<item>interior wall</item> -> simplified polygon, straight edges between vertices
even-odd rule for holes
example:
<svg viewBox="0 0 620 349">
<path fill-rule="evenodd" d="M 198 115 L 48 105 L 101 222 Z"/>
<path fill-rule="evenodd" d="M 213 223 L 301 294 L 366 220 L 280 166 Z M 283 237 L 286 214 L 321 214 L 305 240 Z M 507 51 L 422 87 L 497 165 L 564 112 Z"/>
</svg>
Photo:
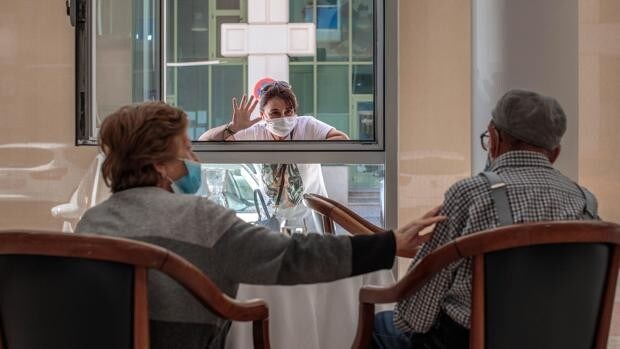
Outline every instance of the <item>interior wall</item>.
<svg viewBox="0 0 620 349">
<path fill-rule="evenodd" d="M 599 213 L 602 219 L 620 223 L 620 207 L 617 203 L 620 196 L 620 139 L 618 135 L 620 127 L 620 0 L 579 0 L 579 150 L 578 154 L 579 164 L 579 181 L 595 193 L 599 202 Z M 610 334 L 609 349 L 620 349 L 620 284 L 617 289 L 615 305 Z"/>
<path fill-rule="evenodd" d="M 455 0 L 432 1 L 428 0 L 404 0 L 399 2 L 399 121 L 398 188 L 399 226 L 442 202 L 444 193 L 455 181 L 469 176 L 471 165 L 470 143 L 471 111 L 471 1 Z M 404 260 L 399 263 L 400 276 L 410 263 Z"/>
<path fill-rule="evenodd" d="M 68 201 L 95 153 L 95 148 L 74 147 L 75 114 L 74 109 L 74 39 L 73 30 L 65 13 L 65 1 L 41 0 L 22 0 L 18 1 L 0 1 L 0 204 L 0 228 L 60 229 L 63 222 L 51 216 L 50 209 L 55 205 Z"/>
<path fill-rule="evenodd" d="M 579 147 L 580 181 L 594 192 L 598 196 L 601 217 L 607 220 L 620 222 L 620 207 L 616 204 L 620 194 L 620 141 L 618 135 L 620 128 L 620 118 L 618 114 L 620 106 L 620 4 L 617 0 L 582 0 L 580 4 L 579 69 L 579 100 L 580 128 Z"/>
</svg>

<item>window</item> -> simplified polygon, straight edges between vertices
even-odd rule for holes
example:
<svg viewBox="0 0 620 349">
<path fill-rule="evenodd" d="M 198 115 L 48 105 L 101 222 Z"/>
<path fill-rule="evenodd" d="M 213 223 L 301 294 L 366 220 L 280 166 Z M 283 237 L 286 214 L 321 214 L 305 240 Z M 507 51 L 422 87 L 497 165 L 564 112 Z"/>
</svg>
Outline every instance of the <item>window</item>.
<svg viewBox="0 0 620 349">
<path fill-rule="evenodd" d="M 190 119 L 189 137 L 196 140 L 207 129 L 229 122 L 231 115 L 231 98 L 251 89 L 255 82 L 250 73 L 256 63 L 247 57 L 261 56 L 251 52 L 242 57 L 223 57 L 222 52 L 222 25 L 229 23 L 248 23 L 248 0 L 231 1 L 143 0 L 92 0 L 80 2 L 86 20 L 79 28 L 78 54 L 85 65 L 80 64 L 78 94 L 78 144 L 94 144 L 102 119 L 122 105 L 148 100 L 164 100 L 185 110 Z M 312 115 L 346 133 L 355 141 L 380 145 L 381 140 L 382 112 L 375 113 L 376 50 L 382 48 L 375 44 L 374 29 L 377 20 L 373 0 L 289 0 L 289 23 L 314 23 L 316 52 L 309 58 L 284 53 L 290 83 L 299 99 L 298 115 Z M 358 109 L 360 100 L 366 101 L 364 113 L 360 114 Z M 267 38 L 261 45 L 270 44 Z M 267 28 L 272 24 L 260 24 Z"/>
<path fill-rule="evenodd" d="M 190 119 L 189 138 L 196 139 L 207 129 L 227 123 L 231 116 L 231 98 L 251 90 L 256 72 L 252 52 L 234 57 L 222 55 L 222 50 L 227 42 L 241 45 L 241 41 L 223 38 L 223 25 L 253 25 L 253 16 L 262 15 L 264 1 L 280 2 L 288 7 L 285 22 L 314 26 L 314 50 L 311 55 L 284 54 L 286 63 L 277 68 L 285 72 L 299 100 L 298 115 L 311 115 L 347 133 L 352 141 L 338 142 L 195 142 L 194 148 L 205 163 L 272 163 L 279 161 L 305 163 L 346 164 L 368 168 L 379 166 L 386 169 L 384 176 L 386 197 L 395 192 L 395 172 L 390 170 L 390 162 L 396 163 L 396 28 L 397 8 L 394 2 L 382 0 L 287 0 L 78 0 L 76 33 L 77 75 L 76 102 L 76 144 L 95 144 L 99 126 L 105 117 L 122 105 L 149 100 L 163 100 L 184 109 Z M 241 212 L 248 203 L 249 188 L 242 180 L 242 169 L 228 171 L 226 200 Z M 368 176 L 369 171 L 351 171 L 350 185 L 372 185 L 377 191 L 380 183 Z M 275 16 L 279 13 L 267 13 L 264 17 Z M 396 205 L 388 199 L 385 206 Z"/>
</svg>

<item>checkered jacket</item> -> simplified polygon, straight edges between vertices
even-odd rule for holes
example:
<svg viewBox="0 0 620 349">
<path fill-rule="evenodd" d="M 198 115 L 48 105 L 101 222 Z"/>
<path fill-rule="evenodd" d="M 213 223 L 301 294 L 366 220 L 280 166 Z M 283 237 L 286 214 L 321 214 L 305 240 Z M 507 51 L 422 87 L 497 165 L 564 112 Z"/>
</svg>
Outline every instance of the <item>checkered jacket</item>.
<svg viewBox="0 0 620 349">
<path fill-rule="evenodd" d="M 507 186 L 508 201 L 512 211 L 513 222 L 518 223 L 558 220 L 580 220 L 589 218 L 585 212 L 586 201 L 583 194 L 574 182 L 554 169 L 546 157 L 539 153 L 526 151 L 512 151 L 502 155 L 495 160 L 490 170 L 500 175 Z M 471 280 L 472 271 L 471 259 L 467 258 L 453 263 L 432 278 L 413 296 L 396 304 L 394 317 L 395 325 L 402 331 L 424 333 L 430 329 L 441 311 L 466 328 L 470 327 Z M 458 237 L 499 226 L 491 196 L 488 181 L 481 174 L 455 183 L 445 194 L 443 213 L 450 219 L 437 225 L 431 239 L 423 245 L 420 251 L 412 261 L 410 269 L 433 250 Z"/>
</svg>

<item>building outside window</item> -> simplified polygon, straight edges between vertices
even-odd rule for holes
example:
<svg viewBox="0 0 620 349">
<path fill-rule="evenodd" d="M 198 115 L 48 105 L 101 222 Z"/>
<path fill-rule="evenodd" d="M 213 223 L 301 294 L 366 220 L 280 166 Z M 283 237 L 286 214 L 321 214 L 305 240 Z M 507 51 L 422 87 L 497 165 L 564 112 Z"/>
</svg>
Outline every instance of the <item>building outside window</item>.
<svg viewBox="0 0 620 349">
<path fill-rule="evenodd" d="M 222 25 L 250 23 L 252 11 L 265 11 L 248 0 L 81 0 L 79 12 L 85 20 L 82 27 L 78 26 L 78 59 L 77 114 L 77 144 L 95 144 L 99 126 L 105 117 L 122 105 L 149 100 L 162 100 L 182 108 L 190 119 L 189 138 L 195 140 L 207 129 L 229 122 L 231 117 L 231 98 L 250 91 L 255 82 L 250 78 L 252 67 L 251 52 L 244 56 L 231 57 L 223 54 Z M 275 151 L 287 151 L 291 162 L 325 162 L 324 173 L 338 169 L 338 180 L 326 186 L 336 188 L 345 185 L 349 189 L 333 195 L 377 223 L 383 223 L 383 185 L 385 176 L 384 111 L 383 57 L 384 53 L 384 1 L 361 0 L 272 0 L 272 6 L 282 3 L 289 12 L 284 24 L 313 24 L 315 50 L 308 55 L 286 54 L 288 79 L 299 100 L 298 115 L 312 115 L 348 134 L 352 142 L 320 142 L 316 144 L 290 144 L 232 145 L 219 142 L 195 142 L 195 150 L 208 150 L 200 158 L 206 162 L 217 162 L 225 156 L 227 162 L 250 163 L 257 158 L 276 161 Z M 270 45 L 270 29 L 258 39 L 261 45 Z M 280 10 L 267 7 L 266 18 Z M 328 162 L 320 155 L 330 154 Z M 347 180 L 342 184 L 342 174 Z"/>
</svg>

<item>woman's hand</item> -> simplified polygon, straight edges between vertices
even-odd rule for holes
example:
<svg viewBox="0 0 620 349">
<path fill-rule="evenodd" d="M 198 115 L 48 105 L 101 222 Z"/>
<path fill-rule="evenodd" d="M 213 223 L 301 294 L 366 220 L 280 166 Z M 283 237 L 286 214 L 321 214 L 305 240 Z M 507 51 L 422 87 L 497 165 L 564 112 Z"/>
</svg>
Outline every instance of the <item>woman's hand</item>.
<svg viewBox="0 0 620 349">
<path fill-rule="evenodd" d="M 418 247 L 425 242 L 429 240 L 432 235 L 432 233 L 422 235 L 418 234 L 425 228 L 439 222 L 446 220 L 448 217 L 438 215 L 442 207 L 443 206 L 437 206 L 421 217 L 395 230 L 396 246 L 396 254 L 400 256 L 411 256 L 415 254 Z"/>
<path fill-rule="evenodd" d="M 233 109 L 232 122 L 229 128 L 231 131 L 236 132 L 248 128 L 262 120 L 259 118 L 251 119 L 251 115 L 255 108 L 258 102 L 259 101 L 252 96 L 248 97 L 244 94 L 242 97 L 241 101 L 238 105 L 236 97 L 233 97 L 232 102 Z"/>
</svg>

